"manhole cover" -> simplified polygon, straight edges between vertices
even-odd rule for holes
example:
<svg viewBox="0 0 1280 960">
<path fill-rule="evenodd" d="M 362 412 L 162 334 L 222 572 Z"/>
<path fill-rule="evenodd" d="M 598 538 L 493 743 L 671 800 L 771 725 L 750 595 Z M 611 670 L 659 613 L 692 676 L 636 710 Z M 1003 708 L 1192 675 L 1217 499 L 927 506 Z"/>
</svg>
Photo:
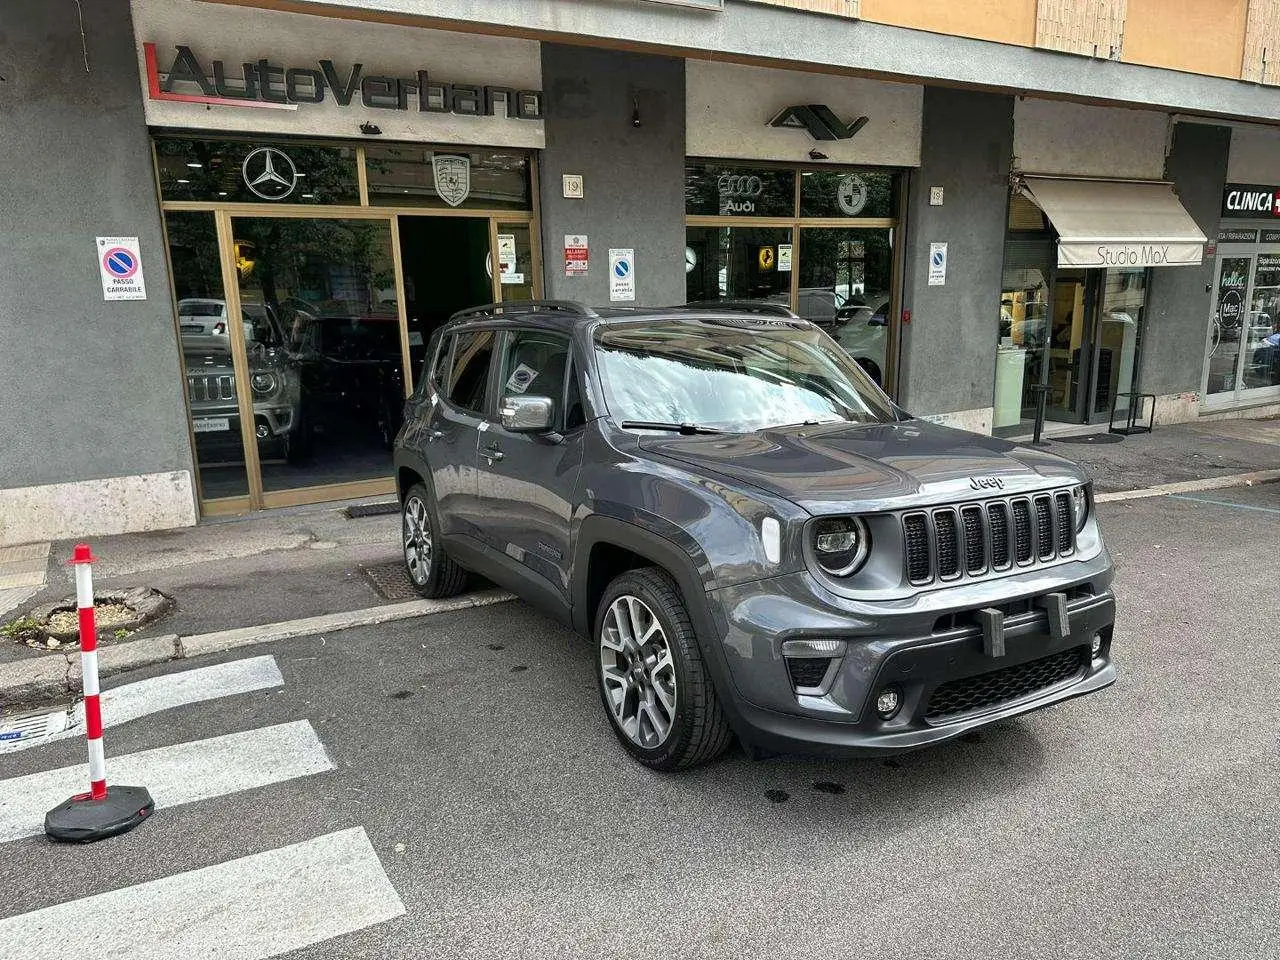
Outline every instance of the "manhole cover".
<svg viewBox="0 0 1280 960">
<path fill-rule="evenodd" d="M 394 514 L 399 512 L 401 506 L 395 501 L 382 502 L 363 504 L 355 504 L 348 507 L 343 511 L 348 519 L 353 519 L 372 516 Z"/>
<path fill-rule="evenodd" d="M 406 601 L 420 598 L 408 576 L 404 566 L 400 561 L 390 562 L 361 568 L 361 572 L 379 596 L 388 601 Z"/>
</svg>

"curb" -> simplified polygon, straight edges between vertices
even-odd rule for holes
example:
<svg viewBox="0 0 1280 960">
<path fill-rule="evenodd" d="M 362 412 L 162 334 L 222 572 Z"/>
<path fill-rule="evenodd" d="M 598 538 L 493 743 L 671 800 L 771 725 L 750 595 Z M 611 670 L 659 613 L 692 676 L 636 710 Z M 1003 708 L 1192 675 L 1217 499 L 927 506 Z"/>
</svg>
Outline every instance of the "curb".
<svg viewBox="0 0 1280 960">
<path fill-rule="evenodd" d="M 1166 483 L 1135 490 L 1100 493 L 1095 495 L 1094 500 L 1099 503 L 1114 502 L 1163 496 L 1175 494 L 1253 485 L 1280 481 L 1280 469 L 1270 469 L 1259 471 L 1186 481 Z"/>
<path fill-rule="evenodd" d="M 488 590 L 444 600 L 418 600 L 267 624 L 185 636 L 173 634 L 131 641 L 99 648 L 99 675 L 105 676 L 156 664 L 223 652 L 243 647 L 501 603 L 515 600 L 514 595 L 501 590 Z M 82 681 L 79 651 L 69 651 L 60 655 L 47 655 L 0 666 L 0 706 L 78 695 Z"/>
</svg>

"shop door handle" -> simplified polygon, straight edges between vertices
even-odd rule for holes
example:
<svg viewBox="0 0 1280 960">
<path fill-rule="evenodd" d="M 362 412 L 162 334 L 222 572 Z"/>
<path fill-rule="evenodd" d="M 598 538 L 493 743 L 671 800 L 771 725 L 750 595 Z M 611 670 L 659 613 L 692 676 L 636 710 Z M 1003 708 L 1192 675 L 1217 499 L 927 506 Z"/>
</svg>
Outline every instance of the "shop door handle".
<svg viewBox="0 0 1280 960">
<path fill-rule="evenodd" d="M 485 448 L 484 456 L 491 462 L 499 461 L 503 459 L 504 455 L 496 444 L 492 444 Z"/>
<path fill-rule="evenodd" d="M 439 430 L 431 430 L 427 435 L 426 442 L 430 443 L 444 438 L 444 433 Z"/>
</svg>

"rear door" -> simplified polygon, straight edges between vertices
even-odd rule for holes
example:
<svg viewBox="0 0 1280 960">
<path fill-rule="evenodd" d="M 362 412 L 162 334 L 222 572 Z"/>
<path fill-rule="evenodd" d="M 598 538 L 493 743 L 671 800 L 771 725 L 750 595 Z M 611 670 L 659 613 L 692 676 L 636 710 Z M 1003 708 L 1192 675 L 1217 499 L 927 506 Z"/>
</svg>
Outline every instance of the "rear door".
<svg viewBox="0 0 1280 960">
<path fill-rule="evenodd" d="M 456 332 L 441 349 L 449 351 L 440 366 L 441 382 L 418 449 L 423 450 L 431 473 L 442 534 L 478 537 L 476 491 L 477 446 L 483 429 L 488 427 L 486 417 L 492 406 L 490 391 L 491 369 L 497 338 L 494 329 Z"/>
<path fill-rule="evenodd" d="M 503 398 L 510 395 L 550 397 L 554 405 L 554 431 L 544 436 L 506 432 L 496 415 L 480 438 L 477 467 L 479 507 L 483 514 L 486 544 L 522 567 L 524 572 L 559 599 L 567 601 L 572 512 L 583 455 L 584 417 L 580 383 L 567 336 L 557 332 L 533 329 L 507 331 L 500 342 L 495 383 L 495 410 L 500 410 Z"/>
</svg>

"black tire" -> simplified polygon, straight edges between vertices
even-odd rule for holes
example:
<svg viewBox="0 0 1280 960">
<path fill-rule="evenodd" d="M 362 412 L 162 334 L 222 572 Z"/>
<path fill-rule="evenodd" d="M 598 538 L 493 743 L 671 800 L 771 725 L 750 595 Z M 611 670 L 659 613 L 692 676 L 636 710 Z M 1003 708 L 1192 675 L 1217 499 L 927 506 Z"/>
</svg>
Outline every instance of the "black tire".
<svg viewBox="0 0 1280 960">
<path fill-rule="evenodd" d="M 655 770 L 669 771 L 688 768 L 709 762 L 722 754 L 732 741 L 732 732 L 720 706 L 712 678 L 702 658 L 695 631 L 679 588 L 667 572 L 649 566 L 625 572 L 613 580 L 605 591 L 597 611 L 594 630 L 595 672 L 602 705 L 616 736 L 628 752 L 641 763 Z M 667 735 L 653 747 L 645 747 L 624 730 L 615 711 L 615 699 L 605 681 L 605 658 L 615 656 L 602 637 L 614 602 L 628 596 L 640 599 L 660 624 L 670 651 L 675 681 L 675 707 Z M 621 693 L 621 687 L 614 686 L 613 693 Z"/>
<path fill-rule="evenodd" d="M 446 598 L 462 592 L 467 583 L 467 571 L 448 556 L 440 545 L 440 536 L 434 501 L 424 484 L 416 483 L 408 490 L 402 503 L 402 555 L 409 580 L 419 594 L 428 598 Z M 424 562 L 420 532 L 426 532 L 426 553 Z M 415 555 L 418 563 L 412 562 Z"/>
</svg>

